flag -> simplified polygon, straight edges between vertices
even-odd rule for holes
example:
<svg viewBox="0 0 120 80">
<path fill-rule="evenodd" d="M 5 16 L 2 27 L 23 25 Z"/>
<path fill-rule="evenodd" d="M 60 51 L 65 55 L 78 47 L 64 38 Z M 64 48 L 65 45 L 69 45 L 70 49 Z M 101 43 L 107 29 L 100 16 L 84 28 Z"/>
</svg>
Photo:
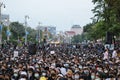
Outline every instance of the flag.
<svg viewBox="0 0 120 80">
<path fill-rule="evenodd" d="M 9 36 L 11 35 L 11 32 L 8 30 L 7 29 L 6 35 Z"/>
<path fill-rule="evenodd" d="M 36 34 L 36 42 L 38 40 L 38 36 Z"/>
<path fill-rule="evenodd" d="M 30 34 L 28 33 L 30 32 L 26 31 L 26 35 Z"/>
<path fill-rule="evenodd" d="M 2 31 L 3 26 L 1 24 L 0 27 L 0 31 Z"/>
</svg>

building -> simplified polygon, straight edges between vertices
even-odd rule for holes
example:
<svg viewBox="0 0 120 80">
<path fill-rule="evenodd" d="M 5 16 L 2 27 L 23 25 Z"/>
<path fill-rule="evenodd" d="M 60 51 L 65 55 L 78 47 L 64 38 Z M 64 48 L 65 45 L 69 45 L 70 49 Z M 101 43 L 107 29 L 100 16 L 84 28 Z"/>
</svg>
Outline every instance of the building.
<svg viewBox="0 0 120 80">
<path fill-rule="evenodd" d="M 49 31 L 52 35 L 56 35 L 56 27 L 51 27 L 49 26 L 47 27 L 48 33 Z"/>
<path fill-rule="evenodd" d="M 58 42 L 63 43 L 64 43 L 65 35 L 66 34 L 62 31 L 58 31 L 60 32 L 58 33 L 56 38 Z"/>
<path fill-rule="evenodd" d="M 81 35 L 83 32 L 83 28 L 80 27 L 80 25 L 73 25 L 71 29 L 71 31 L 75 32 L 75 35 Z"/>
<path fill-rule="evenodd" d="M 53 35 L 54 34 L 55 36 L 56 32 L 56 27 L 46 26 L 40 26 L 39 29 L 43 31 L 45 31 L 46 27 L 47 29 L 47 31 L 51 33 Z"/>
<path fill-rule="evenodd" d="M 73 31 L 66 31 L 65 34 L 66 38 L 64 42 L 67 43 L 71 43 L 72 37 L 77 34 Z"/>
<path fill-rule="evenodd" d="M 48 26 L 38 26 L 37 29 L 39 34 L 38 35 L 39 37 L 37 38 L 41 38 L 41 40 L 46 39 L 48 40 L 52 37 L 50 36 L 55 36 L 56 34 L 56 27 Z M 43 36 L 39 36 L 40 35 L 40 29 L 42 31 L 42 35 Z"/>
<path fill-rule="evenodd" d="M 72 37 L 77 34 L 73 31 L 66 31 L 65 34 L 67 37 Z"/>
<path fill-rule="evenodd" d="M 65 42 L 67 43 L 71 43 L 72 37 L 76 35 L 81 35 L 83 32 L 83 28 L 80 27 L 80 25 L 74 25 L 72 26 L 70 31 L 66 31 L 65 34 Z"/>
</svg>

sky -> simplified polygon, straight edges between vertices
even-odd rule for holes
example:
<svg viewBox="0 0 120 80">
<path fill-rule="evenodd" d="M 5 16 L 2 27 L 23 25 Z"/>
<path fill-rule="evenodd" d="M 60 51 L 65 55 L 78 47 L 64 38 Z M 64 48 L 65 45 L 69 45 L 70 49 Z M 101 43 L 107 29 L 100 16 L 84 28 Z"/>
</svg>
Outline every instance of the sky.
<svg viewBox="0 0 120 80">
<path fill-rule="evenodd" d="M 25 15 L 27 15 L 31 18 L 28 20 L 27 21 L 29 26 L 33 27 L 31 28 L 35 28 L 37 27 L 39 22 L 41 23 L 41 26 L 54 26 L 56 27 L 58 31 L 66 31 L 71 29 L 72 25 L 80 25 L 82 27 L 88 23 L 92 22 L 90 18 L 93 17 L 93 13 L 92 13 L 91 9 L 95 8 L 94 7 L 93 3 L 91 1 L 93 0 L 0 0 L 0 1 L 4 2 L 4 3 L 6 6 L 5 10 L 2 10 L 2 13 L 5 14 L 9 14 L 10 16 L 10 21 L 19 21 L 20 23 L 24 23 L 25 19 L 24 20 Z"/>
</svg>

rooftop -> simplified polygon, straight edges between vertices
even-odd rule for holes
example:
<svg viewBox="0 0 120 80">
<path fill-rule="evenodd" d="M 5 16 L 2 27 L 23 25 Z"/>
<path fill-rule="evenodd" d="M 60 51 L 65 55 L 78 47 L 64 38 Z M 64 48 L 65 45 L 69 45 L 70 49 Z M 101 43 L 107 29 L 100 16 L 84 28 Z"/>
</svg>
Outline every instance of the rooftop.
<svg viewBox="0 0 120 80">
<path fill-rule="evenodd" d="M 80 25 L 73 25 L 72 28 L 81 28 Z"/>
</svg>

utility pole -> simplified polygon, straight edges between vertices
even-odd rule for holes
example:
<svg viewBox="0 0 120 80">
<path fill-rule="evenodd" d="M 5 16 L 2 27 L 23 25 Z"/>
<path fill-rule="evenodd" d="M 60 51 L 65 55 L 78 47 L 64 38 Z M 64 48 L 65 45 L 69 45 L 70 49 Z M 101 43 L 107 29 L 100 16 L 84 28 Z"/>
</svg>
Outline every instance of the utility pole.
<svg viewBox="0 0 120 80">
<path fill-rule="evenodd" d="M 29 19 L 29 16 L 27 14 L 25 17 L 25 45 L 27 45 L 27 34 L 28 36 L 27 31 L 27 19 Z"/>
<path fill-rule="evenodd" d="M 0 46 L 2 43 L 2 15 L 1 11 L 2 5 L 5 9 L 5 4 L 2 3 L 4 2 L 0 2 L 0 28 L 1 26 L 0 35 Z"/>
<path fill-rule="evenodd" d="M 10 39 L 10 28 L 9 27 L 10 23 L 9 18 L 7 20 L 8 24 L 7 31 L 8 29 L 7 40 L 8 42 Z"/>
<path fill-rule="evenodd" d="M 41 29 L 40 25 L 41 23 L 39 21 L 38 26 L 38 40 L 40 44 L 41 38 L 41 31 L 40 27 Z"/>
</svg>

